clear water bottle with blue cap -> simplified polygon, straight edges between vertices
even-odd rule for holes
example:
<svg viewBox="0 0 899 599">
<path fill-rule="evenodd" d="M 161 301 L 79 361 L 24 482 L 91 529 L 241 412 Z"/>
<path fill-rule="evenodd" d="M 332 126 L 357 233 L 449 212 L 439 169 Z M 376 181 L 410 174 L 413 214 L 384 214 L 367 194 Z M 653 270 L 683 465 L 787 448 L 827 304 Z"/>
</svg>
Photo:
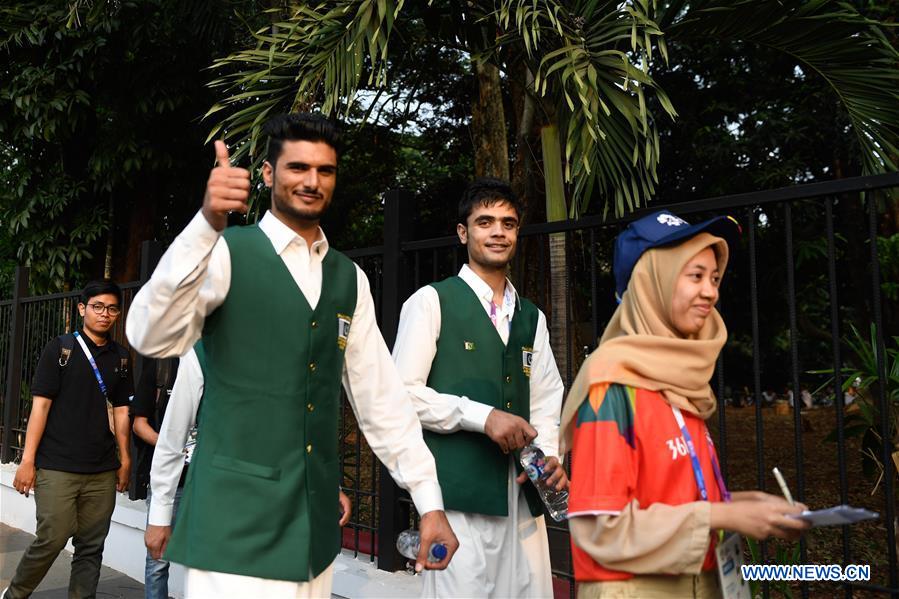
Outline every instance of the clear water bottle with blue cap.
<svg viewBox="0 0 899 599">
<path fill-rule="evenodd" d="M 544 452 L 538 447 L 532 444 L 522 448 L 520 455 L 520 462 L 530 481 L 534 484 L 550 515 L 557 521 L 564 521 L 567 517 L 568 499 L 569 493 L 565 490 L 559 491 L 545 482 L 549 475 L 545 472 L 546 458 Z"/>
<path fill-rule="evenodd" d="M 405 557 L 412 560 L 417 559 L 420 548 L 420 534 L 418 530 L 409 529 L 401 532 L 398 537 L 396 545 L 398 552 Z M 435 543 L 431 545 L 428 557 L 428 562 L 440 562 L 447 556 L 448 552 L 446 545 Z"/>
</svg>

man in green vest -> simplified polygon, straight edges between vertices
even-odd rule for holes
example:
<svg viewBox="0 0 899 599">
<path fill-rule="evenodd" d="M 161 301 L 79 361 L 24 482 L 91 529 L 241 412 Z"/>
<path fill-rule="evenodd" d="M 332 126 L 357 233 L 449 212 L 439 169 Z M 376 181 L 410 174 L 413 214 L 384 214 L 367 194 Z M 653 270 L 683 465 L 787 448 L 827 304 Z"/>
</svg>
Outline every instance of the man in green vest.
<svg viewBox="0 0 899 599">
<path fill-rule="evenodd" d="M 175 528 L 165 550 L 165 559 L 186 565 L 185 597 L 330 597 L 333 562 L 340 548 L 340 532 L 334 513 L 339 488 L 338 427 L 341 382 L 368 443 L 399 485 L 408 489 L 421 517 L 422 549 L 415 568 L 444 569 L 459 545 L 445 517 L 434 461 L 422 437 L 422 429 L 377 327 L 367 276 L 346 257 L 330 247 L 318 222 L 331 200 L 336 183 L 339 140 L 334 124 L 318 115 L 292 114 L 275 117 L 266 126 L 268 142 L 262 176 L 271 193 L 271 208 L 255 226 L 225 228 L 229 211 L 245 213 L 251 184 L 249 171 L 231 166 L 224 142 L 215 142 L 218 167 L 212 168 L 201 210 L 169 247 L 151 278 L 134 299 L 125 328 L 132 346 L 146 356 L 161 357 L 183 355 L 202 334 L 206 365 L 201 434 L 192 459 Z M 450 549 L 444 561 L 427 563 L 431 543 L 443 543 Z"/>
<path fill-rule="evenodd" d="M 547 533 L 540 498 L 516 461 L 518 450 L 532 442 L 546 453 L 549 483 L 560 490 L 568 487 L 567 477 L 558 460 L 558 422 L 564 388 L 551 351 L 545 316 L 529 301 L 519 296 L 505 275 L 516 248 L 521 206 L 507 182 L 483 177 L 469 185 L 460 203 L 457 233 L 468 252 L 468 263 L 454 276 L 416 291 L 403 306 L 393 357 L 410 392 L 436 463 L 448 518 L 462 545 L 446 571 L 424 573 L 423 597 L 553 597 Z"/>
</svg>

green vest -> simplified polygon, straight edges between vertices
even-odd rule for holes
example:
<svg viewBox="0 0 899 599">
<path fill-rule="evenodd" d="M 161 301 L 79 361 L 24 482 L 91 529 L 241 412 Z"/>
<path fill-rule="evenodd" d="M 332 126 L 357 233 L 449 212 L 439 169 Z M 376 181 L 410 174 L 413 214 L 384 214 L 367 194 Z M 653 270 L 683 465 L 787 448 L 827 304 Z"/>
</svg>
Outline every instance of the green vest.
<svg viewBox="0 0 899 599">
<path fill-rule="evenodd" d="M 454 276 L 432 285 L 438 292 L 441 314 L 440 334 L 427 385 L 438 392 L 462 396 L 530 420 L 530 358 L 534 343 L 539 311 L 529 300 L 519 299 L 512 319 L 508 341 L 505 346 L 473 289 L 462 278 Z M 464 431 L 447 434 L 424 431 L 425 440 L 434 456 L 446 509 L 508 517 L 508 480 L 509 458 L 486 434 Z M 542 514 L 542 504 L 532 484 L 526 483 L 524 488 L 532 516 Z"/>
<path fill-rule="evenodd" d="M 194 344 L 193 348 L 199 364 L 202 373 L 205 380 L 206 372 L 206 361 L 205 352 L 203 348 L 203 342 L 201 338 Z"/>
<path fill-rule="evenodd" d="M 166 558 L 193 568 L 278 580 L 305 581 L 325 570 L 341 548 L 338 521 L 338 415 L 346 339 L 356 304 L 357 290 L 355 265 L 343 255 L 330 249 L 322 263 L 323 276 L 321 298 L 313 311 L 266 235 L 256 226 L 229 229 L 224 233 L 231 259 L 231 286 L 223 304 L 206 319 L 202 337 L 206 369 L 201 428 Z"/>
</svg>

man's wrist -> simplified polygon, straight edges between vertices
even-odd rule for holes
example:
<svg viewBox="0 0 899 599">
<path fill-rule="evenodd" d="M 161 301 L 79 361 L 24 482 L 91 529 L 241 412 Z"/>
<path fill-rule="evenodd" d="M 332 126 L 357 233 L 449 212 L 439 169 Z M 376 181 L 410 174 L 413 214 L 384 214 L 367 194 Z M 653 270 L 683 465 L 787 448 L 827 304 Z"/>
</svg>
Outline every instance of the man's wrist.
<svg viewBox="0 0 899 599">
<path fill-rule="evenodd" d="M 157 444 L 158 437 L 158 433 L 155 433 L 155 431 L 148 432 L 144 431 L 139 432 L 135 430 L 135 434 L 140 440 L 149 445 L 154 446 Z"/>
<path fill-rule="evenodd" d="M 208 241 L 217 241 L 218 237 L 221 236 L 223 229 L 219 229 L 215 227 L 212 221 L 218 219 L 216 215 L 210 211 L 210 216 L 208 216 L 204 206 L 194 217 L 188 224 L 179 236 L 180 237 L 187 234 L 186 238 L 202 238 Z M 226 217 L 224 222 L 227 223 Z"/>
<path fill-rule="evenodd" d="M 488 417 L 494 411 L 493 407 L 470 399 L 466 397 L 462 397 L 461 405 L 462 411 L 462 418 L 461 427 L 465 430 L 480 433 L 484 433 Z"/>
</svg>

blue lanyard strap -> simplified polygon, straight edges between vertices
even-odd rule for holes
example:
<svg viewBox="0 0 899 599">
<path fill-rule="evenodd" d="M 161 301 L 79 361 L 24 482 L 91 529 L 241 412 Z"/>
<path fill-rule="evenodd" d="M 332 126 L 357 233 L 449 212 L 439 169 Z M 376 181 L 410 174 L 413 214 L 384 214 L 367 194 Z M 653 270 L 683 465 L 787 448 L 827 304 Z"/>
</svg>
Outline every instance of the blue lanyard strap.
<svg viewBox="0 0 899 599">
<path fill-rule="evenodd" d="M 725 502 L 731 502 L 731 495 L 727 489 L 722 475 L 713 442 L 707 428 L 706 428 L 705 433 L 706 439 L 710 452 L 710 457 L 713 470 L 720 491 Z"/>
<path fill-rule="evenodd" d="M 686 426 L 685 421 L 681 412 L 677 407 L 671 406 L 676 421 L 680 429 L 690 456 L 694 475 L 700 494 L 702 500 L 708 501 L 709 497 L 704 477 L 692 438 Z M 728 502 L 732 499 L 727 489 L 721 473 L 711 437 L 706 429 L 706 439 L 709 449 L 712 466 L 718 487 L 724 501 Z"/>
<path fill-rule="evenodd" d="M 73 335 L 80 345 L 92 368 L 99 385 L 100 389 L 104 396 L 104 397 L 108 399 L 107 388 L 103 380 L 93 356 L 89 350 L 84 340 L 76 330 Z"/>
</svg>

